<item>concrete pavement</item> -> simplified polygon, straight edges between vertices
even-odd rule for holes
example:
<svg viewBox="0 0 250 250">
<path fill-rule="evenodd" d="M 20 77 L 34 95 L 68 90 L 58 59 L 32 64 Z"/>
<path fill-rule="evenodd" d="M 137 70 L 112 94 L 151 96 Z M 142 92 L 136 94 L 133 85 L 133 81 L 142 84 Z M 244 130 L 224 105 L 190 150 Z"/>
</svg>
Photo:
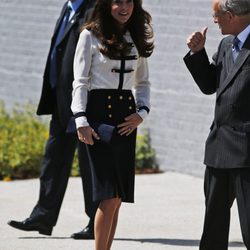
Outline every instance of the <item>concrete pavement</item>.
<svg viewBox="0 0 250 250">
<path fill-rule="evenodd" d="M 147 175 L 136 175 L 136 185 L 135 204 L 123 204 L 120 213 L 120 218 L 112 249 L 117 250 L 190 250 L 198 249 L 198 246 L 203 224 L 204 207 L 203 186 L 203 182 L 202 178 L 182 174 L 173 172 L 164 172 L 166 173 Z M 68 187 L 57 225 L 54 229 L 53 233 L 51 237 L 47 237 L 34 232 L 25 232 L 14 229 L 7 225 L 7 221 L 11 219 L 22 220 L 28 216 L 38 197 L 39 185 L 39 181 L 36 179 L 20 181 L 4 182 L 0 181 L 0 250 L 52 250 L 56 249 L 69 250 L 94 250 L 94 241 L 74 240 L 70 238 L 71 234 L 80 230 L 85 226 L 88 220 L 83 211 L 84 207 L 83 200 L 81 182 L 80 178 L 70 178 Z M 232 217 L 230 233 L 230 250 L 241 250 L 245 249 L 241 237 L 236 207 L 235 203 L 232 209 Z"/>
</svg>

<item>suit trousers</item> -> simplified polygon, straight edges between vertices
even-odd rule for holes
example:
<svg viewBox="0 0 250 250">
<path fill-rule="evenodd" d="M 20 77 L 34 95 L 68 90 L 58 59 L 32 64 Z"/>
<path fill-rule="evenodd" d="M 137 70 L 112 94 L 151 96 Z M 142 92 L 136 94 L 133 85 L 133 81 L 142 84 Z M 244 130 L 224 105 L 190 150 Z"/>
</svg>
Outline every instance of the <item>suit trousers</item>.
<svg viewBox="0 0 250 250">
<path fill-rule="evenodd" d="M 77 135 L 75 134 L 70 134 L 65 132 L 65 128 L 62 127 L 56 115 L 52 115 L 50 123 L 49 137 L 47 141 L 41 167 L 39 200 L 31 213 L 30 217 L 36 221 L 42 222 L 44 224 L 50 226 L 56 225 L 58 217 L 70 175 L 75 151 L 77 144 L 78 143 L 78 152 L 80 172 L 82 178 L 85 203 L 85 210 L 90 219 L 94 219 L 95 214 L 98 204 L 92 202 L 92 186 L 89 165 L 86 156 L 86 150 L 82 143 L 78 142 Z"/>
<path fill-rule="evenodd" d="M 200 250 L 228 250 L 228 242 L 230 222 L 230 210 L 235 198 L 236 198 L 241 229 L 243 240 L 248 250 L 250 249 L 250 168 L 219 169 L 207 166 L 205 173 L 204 188 L 206 208 L 204 225 L 202 237 L 200 243 Z"/>
</svg>

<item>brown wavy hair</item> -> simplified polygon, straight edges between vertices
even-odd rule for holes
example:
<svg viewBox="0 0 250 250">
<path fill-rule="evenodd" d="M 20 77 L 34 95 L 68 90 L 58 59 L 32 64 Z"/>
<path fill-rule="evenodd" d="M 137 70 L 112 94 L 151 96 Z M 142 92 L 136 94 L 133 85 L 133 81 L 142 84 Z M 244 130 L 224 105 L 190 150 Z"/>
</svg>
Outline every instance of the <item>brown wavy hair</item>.
<svg viewBox="0 0 250 250">
<path fill-rule="evenodd" d="M 127 43 L 123 36 L 125 31 L 121 31 L 118 26 L 111 14 L 111 6 L 112 0 L 97 0 L 94 8 L 93 13 L 90 19 L 82 28 L 83 29 L 85 28 L 91 30 L 95 36 L 99 39 L 102 45 L 102 48 L 100 48 L 101 53 L 109 57 L 109 58 L 113 58 L 127 55 L 131 49 L 131 44 Z M 149 57 L 152 53 L 154 48 L 153 39 L 153 32 L 151 24 L 151 16 L 148 12 L 143 9 L 142 4 L 142 0 L 133 0 L 134 6 L 133 12 L 129 20 L 125 25 L 125 30 L 128 30 L 137 49 L 140 56 L 145 57 Z"/>
</svg>

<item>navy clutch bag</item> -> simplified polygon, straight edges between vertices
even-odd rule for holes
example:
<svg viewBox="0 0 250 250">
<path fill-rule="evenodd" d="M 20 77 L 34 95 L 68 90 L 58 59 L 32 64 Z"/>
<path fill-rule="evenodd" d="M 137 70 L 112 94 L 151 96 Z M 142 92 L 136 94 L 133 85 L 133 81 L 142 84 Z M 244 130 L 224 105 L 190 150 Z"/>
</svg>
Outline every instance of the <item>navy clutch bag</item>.
<svg viewBox="0 0 250 250">
<path fill-rule="evenodd" d="M 116 127 L 112 125 L 104 124 L 106 123 L 93 122 L 89 122 L 90 125 L 95 131 L 99 136 L 101 141 L 107 143 L 109 143 L 111 140 L 114 133 L 116 129 Z M 73 117 L 71 117 L 70 122 L 69 120 L 68 126 L 66 130 L 66 133 L 76 133 L 77 129 L 76 130 L 75 118 Z"/>
<path fill-rule="evenodd" d="M 113 136 L 116 129 L 116 127 L 115 126 L 102 123 L 94 122 L 90 122 L 90 125 L 95 131 L 99 136 L 101 141 L 106 142 L 104 143 L 109 143 L 111 141 L 112 137 Z"/>
</svg>

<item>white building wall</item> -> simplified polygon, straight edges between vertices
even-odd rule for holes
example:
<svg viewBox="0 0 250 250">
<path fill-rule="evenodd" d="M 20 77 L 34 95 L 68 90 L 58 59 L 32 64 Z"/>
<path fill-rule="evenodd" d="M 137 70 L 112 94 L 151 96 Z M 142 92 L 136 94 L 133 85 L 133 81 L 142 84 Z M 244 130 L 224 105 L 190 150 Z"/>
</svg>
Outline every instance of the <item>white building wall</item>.
<svg viewBox="0 0 250 250">
<path fill-rule="evenodd" d="M 144 6 L 152 15 L 155 34 L 155 51 L 149 61 L 152 90 L 151 100 L 152 106 L 150 115 L 147 119 L 146 125 L 150 130 L 152 143 L 157 153 L 157 157 L 161 169 L 185 172 L 197 175 L 202 175 L 204 170 L 203 163 L 204 145 L 213 116 L 214 96 L 206 96 L 201 93 L 193 81 L 183 62 L 183 57 L 187 52 L 186 37 L 195 30 L 199 30 L 208 25 L 207 40 L 207 50 L 210 58 L 215 51 L 221 37 L 218 27 L 212 21 L 211 0 L 143 0 Z M 60 12 L 63 2 L 58 0 L 0 0 L 1 13 L 0 18 L 0 100 L 4 101 L 7 108 L 11 108 L 16 104 L 25 104 L 30 101 L 36 106 L 39 100 L 44 67 L 55 22 Z"/>
</svg>

